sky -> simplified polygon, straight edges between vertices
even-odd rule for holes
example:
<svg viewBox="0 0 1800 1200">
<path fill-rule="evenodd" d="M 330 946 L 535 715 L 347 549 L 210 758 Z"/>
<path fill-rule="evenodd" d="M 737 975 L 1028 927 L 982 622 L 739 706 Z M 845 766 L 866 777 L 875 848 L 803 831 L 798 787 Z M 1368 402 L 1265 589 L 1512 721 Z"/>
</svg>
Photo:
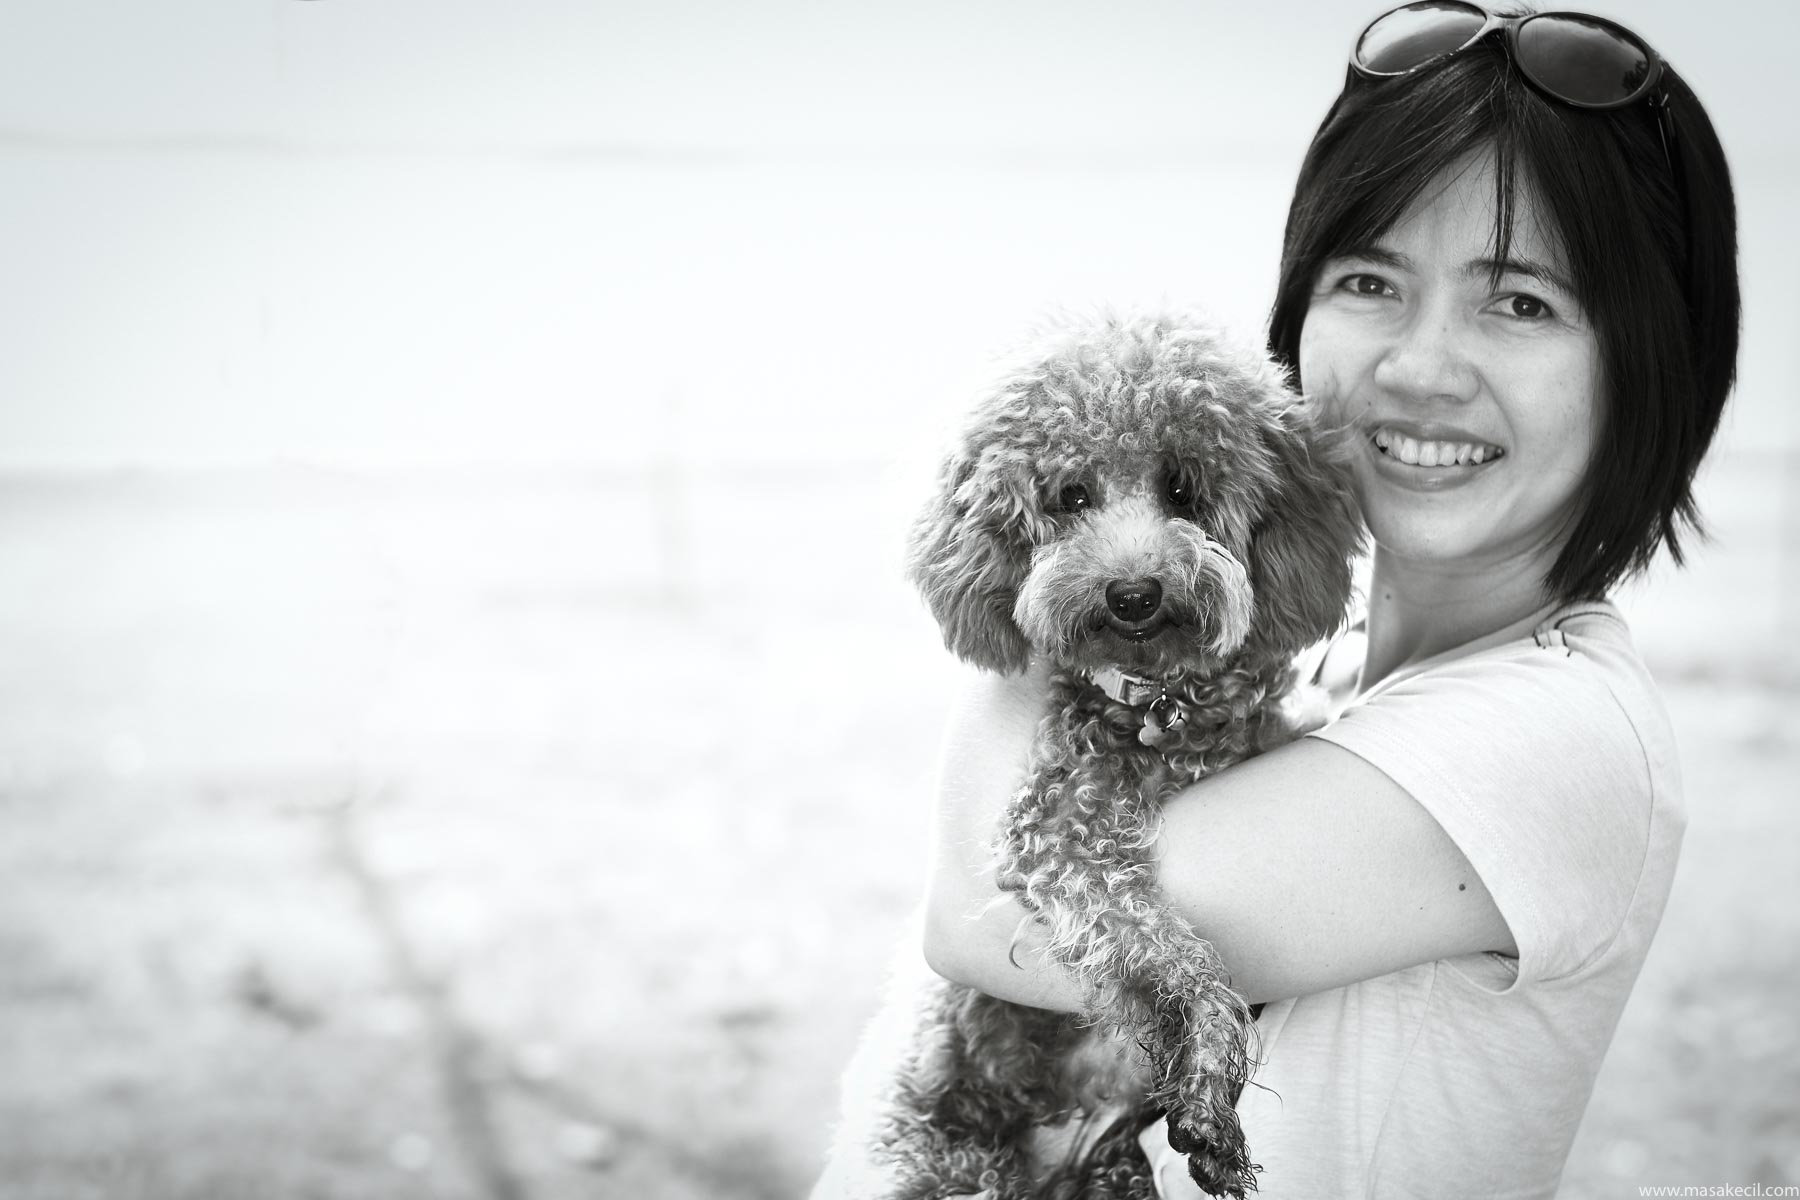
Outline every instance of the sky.
<svg viewBox="0 0 1800 1200">
<path fill-rule="evenodd" d="M 1346 49 L 1376 7 L 1332 3 L 771 3 L 415 0 L 72 0 L 0 7 L 0 318 L 11 337 L 0 363 L 0 465 L 211 462 L 866 457 L 939 439 L 999 350 L 1056 307 L 1198 305 L 1255 338 L 1269 305 L 1287 195 L 1306 140 L 1341 82 Z M 1601 7 L 1660 47 L 1708 103 L 1738 173 L 1747 310 L 1742 382 L 1726 441 L 1793 446 L 1797 259 L 1789 218 L 1800 195 L 1800 137 L 1785 119 L 1799 19 L 1786 4 L 1661 2 Z"/>
</svg>

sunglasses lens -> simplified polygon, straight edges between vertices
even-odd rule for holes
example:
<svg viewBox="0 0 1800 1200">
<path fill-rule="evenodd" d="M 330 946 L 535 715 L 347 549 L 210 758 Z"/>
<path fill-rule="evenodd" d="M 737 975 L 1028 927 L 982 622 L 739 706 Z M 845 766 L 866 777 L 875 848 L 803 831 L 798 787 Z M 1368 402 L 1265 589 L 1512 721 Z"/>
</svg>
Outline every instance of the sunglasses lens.
<svg viewBox="0 0 1800 1200">
<path fill-rule="evenodd" d="M 1624 104 L 1644 91 L 1652 68 L 1652 57 L 1647 48 L 1632 35 L 1617 27 L 1567 14 L 1557 14 L 1525 19 L 1517 29 L 1517 65 L 1538 85 L 1566 102 L 1593 107 L 1609 107 Z"/>
<path fill-rule="evenodd" d="M 1400 7 L 1378 18 L 1362 33 L 1353 58 L 1361 69 L 1372 75 L 1396 75 L 1406 73 L 1438 57 L 1463 48 L 1487 26 L 1487 14 L 1475 6 L 1450 0 L 1426 0 Z"/>
</svg>

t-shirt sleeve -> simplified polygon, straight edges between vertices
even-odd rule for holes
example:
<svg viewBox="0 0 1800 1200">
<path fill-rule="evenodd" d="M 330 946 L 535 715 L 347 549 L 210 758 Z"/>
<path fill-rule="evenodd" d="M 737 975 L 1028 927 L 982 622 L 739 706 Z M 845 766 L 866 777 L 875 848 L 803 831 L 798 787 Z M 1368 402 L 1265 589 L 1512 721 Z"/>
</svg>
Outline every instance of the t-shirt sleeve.
<svg viewBox="0 0 1800 1200">
<path fill-rule="evenodd" d="M 1594 663 L 1561 649 L 1533 647 L 1516 655 L 1476 657 L 1445 665 L 1400 682 L 1345 711 L 1335 722 L 1310 734 L 1349 750 L 1386 773 L 1430 813 L 1465 855 L 1491 893 L 1518 946 L 1518 983 L 1549 981 L 1574 972 L 1606 950 L 1623 924 L 1647 854 L 1652 801 L 1650 774 L 1637 732 Z"/>
</svg>

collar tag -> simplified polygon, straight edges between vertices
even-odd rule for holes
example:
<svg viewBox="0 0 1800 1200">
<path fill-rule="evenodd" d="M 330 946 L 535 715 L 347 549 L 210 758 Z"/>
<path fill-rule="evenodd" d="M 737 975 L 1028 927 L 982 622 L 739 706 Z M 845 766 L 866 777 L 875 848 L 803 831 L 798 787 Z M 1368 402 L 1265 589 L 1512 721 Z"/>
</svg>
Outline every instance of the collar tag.
<svg viewBox="0 0 1800 1200">
<path fill-rule="evenodd" d="M 1138 738 L 1143 745 L 1165 753 L 1179 742 L 1188 724 L 1187 712 L 1181 702 L 1171 695 L 1161 682 L 1129 674 L 1114 667 L 1107 667 L 1091 675 L 1091 682 L 1116 702 L 1139 708 L 1147 706 Z"/>
</svg>

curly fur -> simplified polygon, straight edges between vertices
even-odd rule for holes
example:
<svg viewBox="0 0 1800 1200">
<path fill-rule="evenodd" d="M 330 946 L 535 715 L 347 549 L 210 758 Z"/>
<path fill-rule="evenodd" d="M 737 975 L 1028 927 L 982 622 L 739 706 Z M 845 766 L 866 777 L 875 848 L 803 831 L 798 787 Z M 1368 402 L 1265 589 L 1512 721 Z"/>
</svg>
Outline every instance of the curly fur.
<svg viewBox="0 0 1800 1200">
<path fill-rule="evenodd" d="M 1180 787 L 1295 736 L 1283 703 L 1294 686 L 1291 659 L 1342 621 L 1360 529 L 1340 455 L 1272 365 L 1188 314 L 1157 314 L 1059 327 L 1030 350 L 983 403 L 941 473 L 939 492 L 913 530 L 910 571 L 954 653 L 989 670 L 1021 671 L 1036 652 L 1055 664 L 1049 707 L 1032 750 L 1029 777 L 1007 810 L 996 848 L 999 882 L 1047 929 L 1049 953 L 1087 985 L 1088 1011 L 1075 1017 L 1018 1006 L 933 977 L 902 982 L 885 1016 L 889 1061 L 861 1063 L 870 1084 L 861 1123 L 847 1122 L 838 1153 L 863 1155 L 872 1168 L 855 1194 L 889 1199 L 1151 1197 L 1154 1188 L 1135 1133 L 1162 1112 L 1195 1180 L 1208 1192 L 1242 1197 L 1256 1182 L 1234 1103 L 1254 1064 L 1254 1019 L 1216 955 L 1158 896 L 1150 853 L 1161 803 Z M 1165 730 L 1142 709 L 1109 698 L 1088 676 L 1109 666 L 1158 680 L 1186 720 Z M 1109 584 L 1152 581 L 1161 594 L 1152 616 L 1111 605 Z"/>
</svg>

